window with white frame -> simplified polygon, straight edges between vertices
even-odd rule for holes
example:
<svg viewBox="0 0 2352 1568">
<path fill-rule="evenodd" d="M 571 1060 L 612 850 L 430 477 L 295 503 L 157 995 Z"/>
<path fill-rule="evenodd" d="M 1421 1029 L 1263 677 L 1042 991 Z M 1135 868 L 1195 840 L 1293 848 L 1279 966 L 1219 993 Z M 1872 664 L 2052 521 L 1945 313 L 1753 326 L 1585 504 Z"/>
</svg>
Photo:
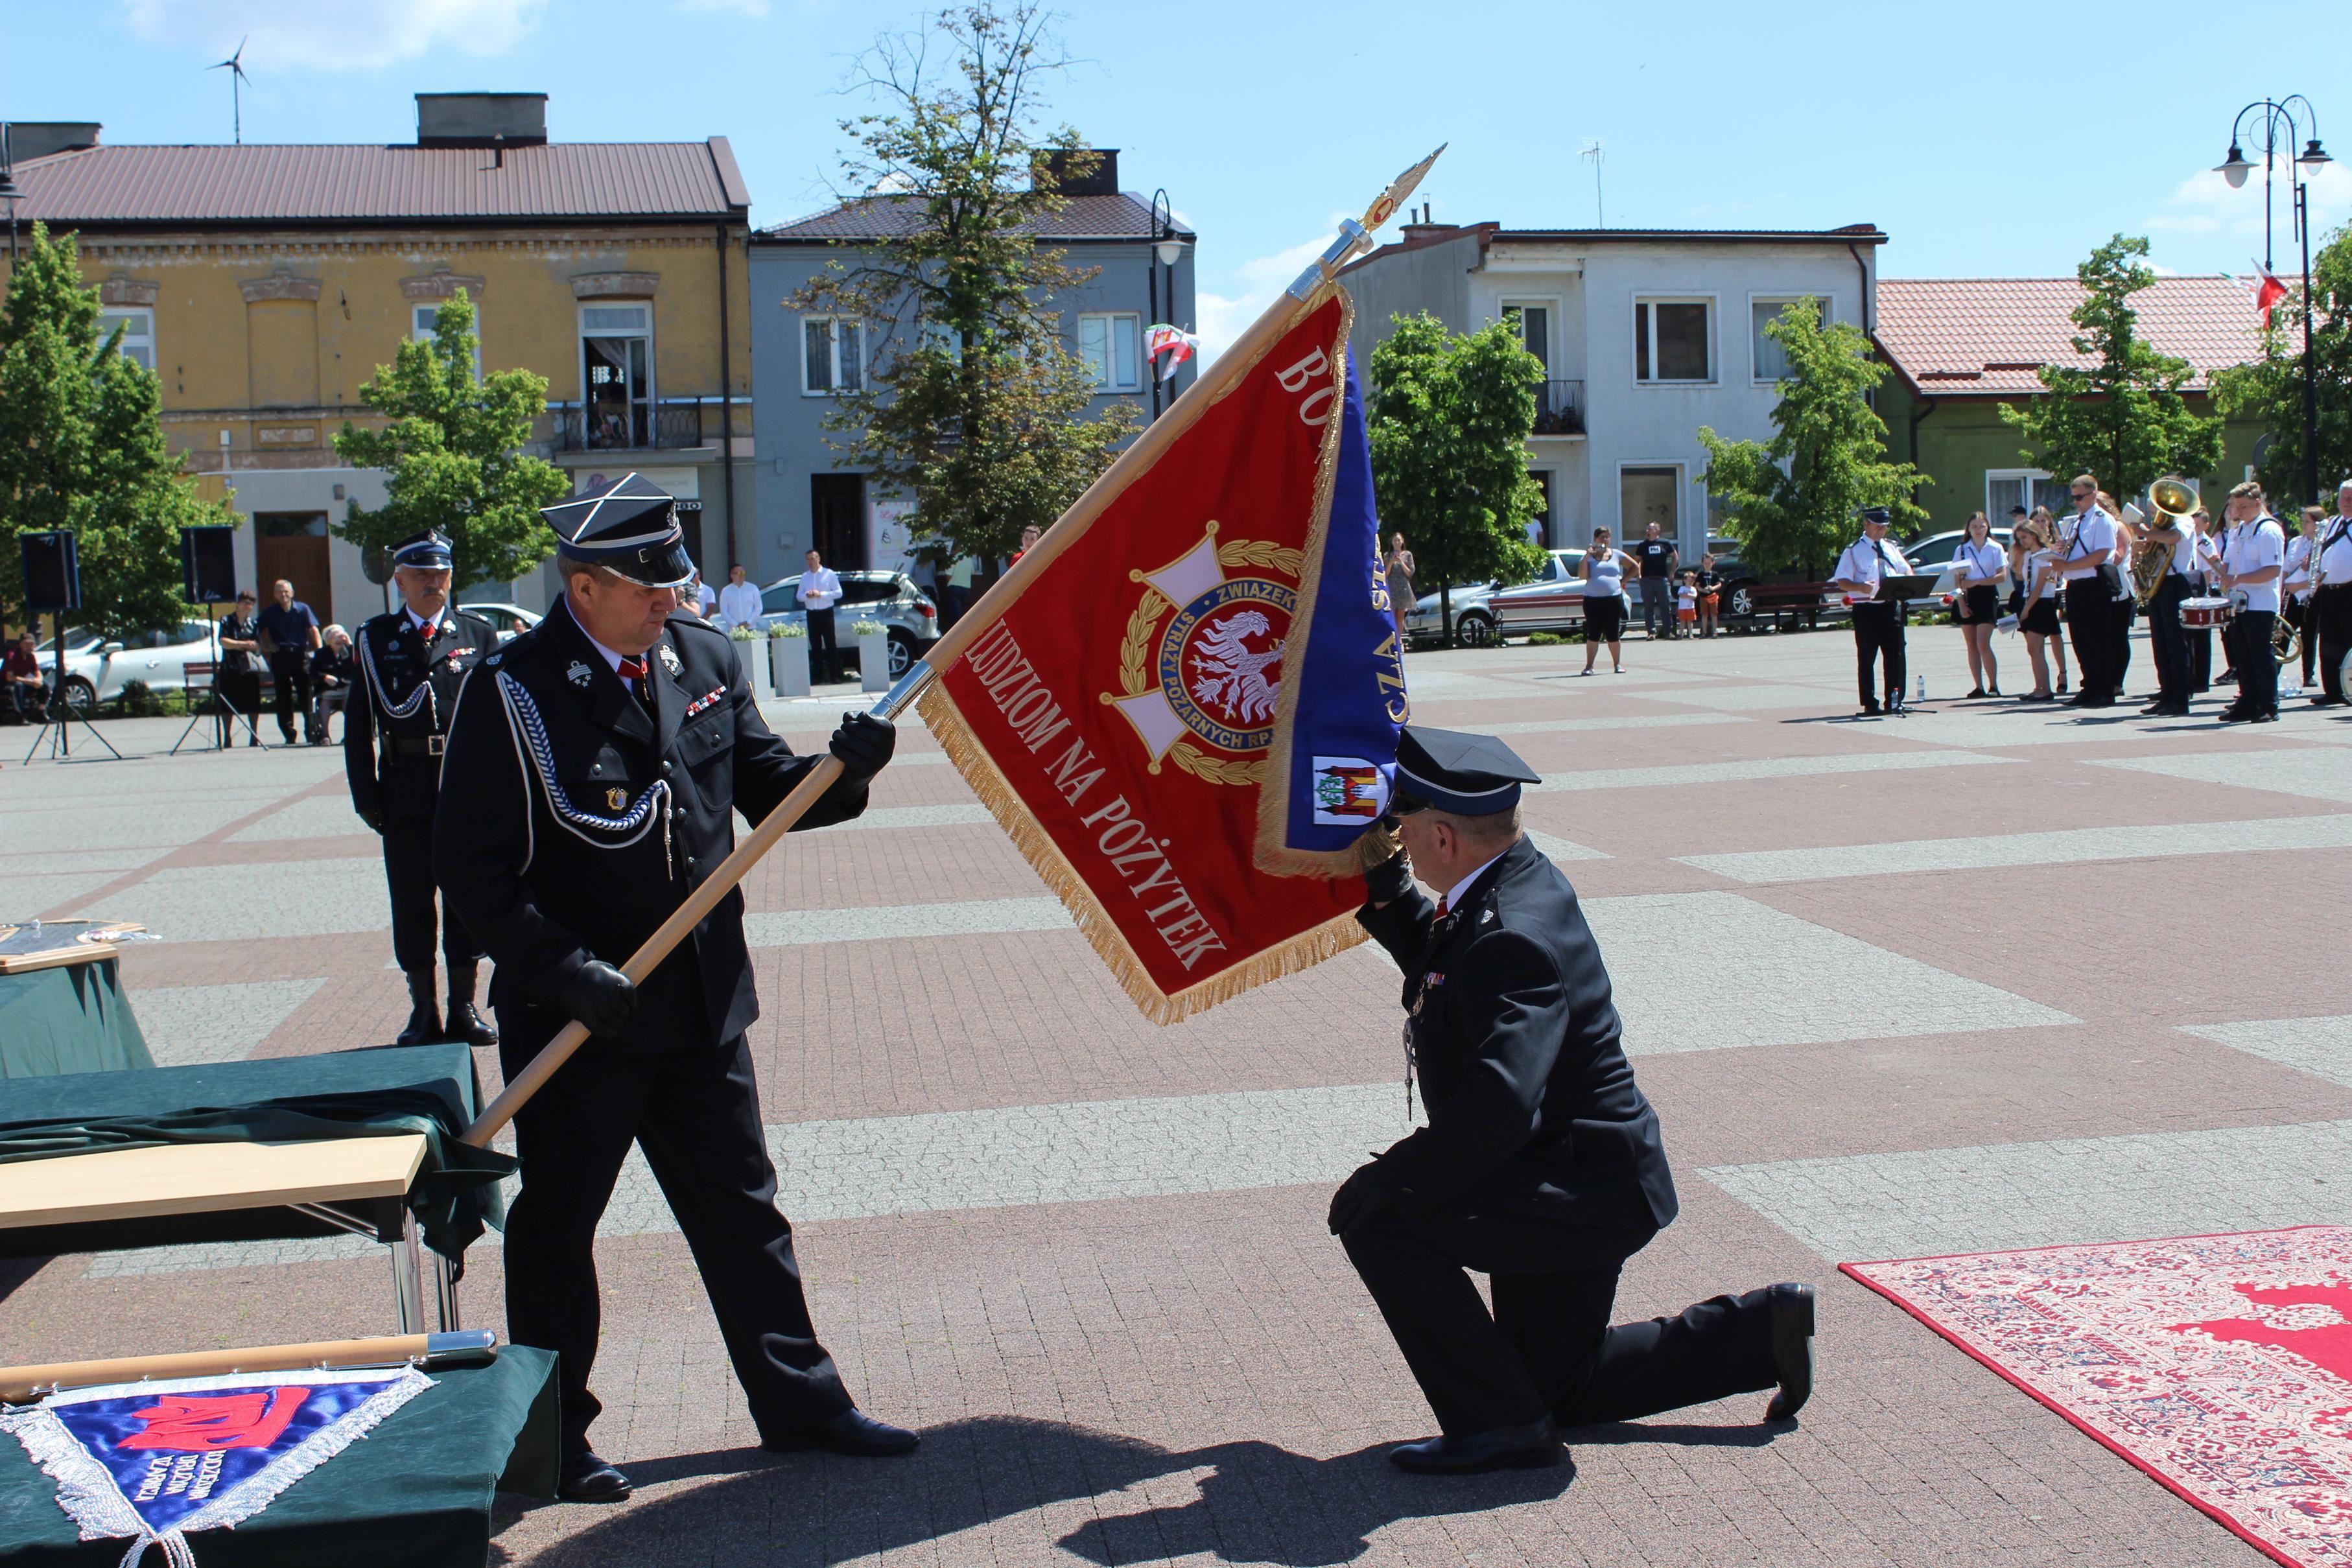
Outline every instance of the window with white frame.
<svg viewBox="0 0 2352 1568">
<path fill-rule="evenodd" d="M 412 307 L 412 338 L 416 341 L 431 342 L 435 337 L 440 308 L 439 304 L 416 304 Z M 481 346 L 481 321 L 478 305 L 474 323 L 474 371 L 478 381 L 482 373 Z"/>
<path fill-rule="evenodd" d="M 1988 469 L 1985 475 L 1985 514 L 1996 528 L 2009 525 L 2011 507 L 2022 505 L 2030 515 L 2038 507 L 2049 507 L 2053 516 L 2063 517 L 2072 510 L 2068 482 L 2055 479 L 2049 472 L 2036 468 Z"/>
<path fill-rule="evenodd" d="M 584 443 L 589 448 L 635 449 L 653 446 L 653 383 L 651 305 L 611 303 L 581 307 L 580 317 L 582 339 Z"/>
<path fill-rule="evenodd" d="M 1108 392 L 1132 392 L 1140 390 L 1140 318 L 1133 313 L 1081 313 L 1077 318 L 1077 352 L 1087 367 L 1096 390 Z"/>
<path fill-rule="evenodd" d="M 1634 301 L 1635 378 L 1638 383 L 1653 384 L 1705 382 L 1713 381 L 1713 300 L 1703 298 L 1653 297 Z"/>
<path fill-rule="evenodd" d="M 1752 299 L 1750 303 L 1752 381 L 1759 384 L 1771 384 L 1789 377 L 1789 363 L 1784 347 L 1767 334 L 1765 329 L 1801 298 L 1811 298 L 1818 306 L 1818 319 L 1824 327 L 1832 320 L 1832 302 L 1827 296 L 1784 296 Z"/>
<path fill-rule="evenodd" d="M 1502 308 L 1503 317 L 1526 349 L 1546 366 L 1546 375 L 1549 375 L 1550 346 L 1549 326 L 1551 308 L 1548 302 L 1506 302 Z"/>
<path fill-rule="evenodd" d="M 803 391 L 805 395 L 824 395 L 845 392 L 857 392 L 863 389 L 864 330 L 862 320 L 849 317 L 813 316 L 803 318 Z"/>
<path fill-rule="evenodd" d="M 152 371 L 155 367 L 152 310 L 145 307 L 104 309 L 100 316 L 99 329 L 101 341 L 119 326 L 124 329 L 119 350 L 123 356 Z"/>
</svg>

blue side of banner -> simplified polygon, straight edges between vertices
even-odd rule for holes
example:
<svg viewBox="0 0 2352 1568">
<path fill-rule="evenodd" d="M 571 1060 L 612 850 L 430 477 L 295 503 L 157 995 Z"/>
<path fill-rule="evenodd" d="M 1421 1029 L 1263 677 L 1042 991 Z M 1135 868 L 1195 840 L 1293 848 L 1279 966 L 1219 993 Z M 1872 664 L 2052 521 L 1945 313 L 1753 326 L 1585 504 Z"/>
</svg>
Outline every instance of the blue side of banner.
<svg viewBox="0 0 2352 1568">
<path fill-rule="evenodd" d="M 1285 680 L 1298 683 L 1290 741 L 1285 846 L 1295 851 L 1319 853 L 1343 852 L 1378 820 L 1387 802 L 1400 730 L 1409 716 L 1402 653 L 1381 560 L 1380 538 L 1362 396 L 1352 358 L 1349 364 L 1333 494 L 1311 624 L 1293 631 L 1293 647 L 1286 650 Z"/>
</svg>

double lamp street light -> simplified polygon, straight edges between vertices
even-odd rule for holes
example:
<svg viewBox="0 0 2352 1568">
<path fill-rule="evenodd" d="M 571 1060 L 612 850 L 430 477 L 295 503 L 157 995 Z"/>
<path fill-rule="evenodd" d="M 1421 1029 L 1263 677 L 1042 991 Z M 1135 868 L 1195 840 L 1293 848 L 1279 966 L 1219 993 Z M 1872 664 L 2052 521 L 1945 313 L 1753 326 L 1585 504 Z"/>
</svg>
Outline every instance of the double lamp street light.
<svg viewBox="0 0 2352 1568">
<path fill-rule="evenodd" d="M 2316 441 L 2316 381 L 2310 275 L 2309 183 L 2333 159 L 2323 150 L 2316 129 L 2315 110 L 2300 93 L 2281 100 L 2262 99 L 2242 109 L 2233 122 L 2228 154 L 2217 170 L 2232 188 L 2242 188 L 2256 165 L 2242 151 L 2241 134 L 2250 115 L 2261 114 L 2264 182 L 2264 273 L 2272 274 L 2273 174 L 2279 163 L 2285 163 L 2291 179 L 2294 233 L 2301 243 L 2304 370 L 2304 502 L 2319 501 Z M 2295 142 L 2309 133 L 2299 154 Z"/>
</svg>

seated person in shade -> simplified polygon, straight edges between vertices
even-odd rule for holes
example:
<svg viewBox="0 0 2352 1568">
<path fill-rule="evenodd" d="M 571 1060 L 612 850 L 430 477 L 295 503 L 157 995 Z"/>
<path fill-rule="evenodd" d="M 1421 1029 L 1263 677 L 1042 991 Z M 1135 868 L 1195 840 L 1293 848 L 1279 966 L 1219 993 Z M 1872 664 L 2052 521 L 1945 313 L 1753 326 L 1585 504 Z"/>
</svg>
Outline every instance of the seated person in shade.
<svg viewBox="0 0 2352 1568">
<path fill-rule="evenodd" d="M 0 661 L 0 685 L 5 687 L 9 710 L 24 722 L 39 722 L 47 686 L 39 664 L 36 634 L 28 630 L 8 646 L 4 661 Z"/>
<path fill-rule="evenodd" d="M 310 740 L 313 745 L 328 745 L 329 720 L 332 715 L 343 711 L 352 687 L 354 664 L 352 643 L 346 630 L 339 624 L 331 624 L 323 631 L 321 646 L 313 653 L 311 664 L 312 685 L 314 697 L 310 717 Z"/>
</svg>

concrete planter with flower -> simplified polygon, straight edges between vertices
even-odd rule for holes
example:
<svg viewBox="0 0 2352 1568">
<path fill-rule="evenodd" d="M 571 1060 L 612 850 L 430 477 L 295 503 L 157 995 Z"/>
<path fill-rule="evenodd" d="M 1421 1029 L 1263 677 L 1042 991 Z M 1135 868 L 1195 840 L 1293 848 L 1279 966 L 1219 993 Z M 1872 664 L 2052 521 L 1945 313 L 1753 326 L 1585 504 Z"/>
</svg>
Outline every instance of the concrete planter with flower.
<svg viewBox="0 0 2352 1568">
<path fill-rule="evenodd" d="M 805 625 L 781 622 L 769 629 L 768 637 L 775 694 L 781 697 L 806 696 L 811 693 L 810 664 Z"/>
<path fill-rule="evenodd" d="M 867 693 L 886 693 L 891 685 L 889 642 L 887 626 L 877 621 L 860 620 L 852 625 L 859 655 L 861 691 Z"/>
<path fill-rule="evenodd" d="M 765 640 L 754 627 L 740 624 L 730 631 L 730 640 L 737 645 L 735 651 L 756 700 L 772 698 L 776 694 L 772 663 L 764 645 Z"/>
</svg>

